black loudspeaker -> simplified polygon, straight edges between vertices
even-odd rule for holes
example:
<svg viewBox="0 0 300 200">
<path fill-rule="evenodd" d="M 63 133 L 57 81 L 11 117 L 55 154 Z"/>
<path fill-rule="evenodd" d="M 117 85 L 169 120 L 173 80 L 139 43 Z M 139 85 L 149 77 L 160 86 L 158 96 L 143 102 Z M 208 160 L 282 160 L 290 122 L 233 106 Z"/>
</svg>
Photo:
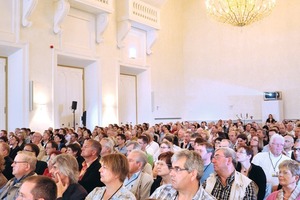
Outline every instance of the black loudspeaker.
<svg viewBox="0 0 300 200">
<path fill-rule="evenodd" d="M 77 108 L 77 101 L 72 101 L 72 107 L 71 105 L 72 110 L 76 110 Z"/>
<path fill-rule="evenodd" d="M 84 111 L 81 118 L 83 126 L 86 127 L 86 111 Z"/>
</svg>

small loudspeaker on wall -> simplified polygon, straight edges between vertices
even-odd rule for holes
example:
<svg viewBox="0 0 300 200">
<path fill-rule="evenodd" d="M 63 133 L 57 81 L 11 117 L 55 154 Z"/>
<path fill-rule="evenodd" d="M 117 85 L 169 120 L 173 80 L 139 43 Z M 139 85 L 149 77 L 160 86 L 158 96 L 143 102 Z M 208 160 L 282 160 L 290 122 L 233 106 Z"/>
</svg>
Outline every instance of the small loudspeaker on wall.
<svg viewBox="0 0 300 200">
<path fill-rule="evenodd" d="M 72 110 L 76 110 L 77 108 L 77 101 L 72 101 L 72 105 L 71 108 Z"/>
</svg>

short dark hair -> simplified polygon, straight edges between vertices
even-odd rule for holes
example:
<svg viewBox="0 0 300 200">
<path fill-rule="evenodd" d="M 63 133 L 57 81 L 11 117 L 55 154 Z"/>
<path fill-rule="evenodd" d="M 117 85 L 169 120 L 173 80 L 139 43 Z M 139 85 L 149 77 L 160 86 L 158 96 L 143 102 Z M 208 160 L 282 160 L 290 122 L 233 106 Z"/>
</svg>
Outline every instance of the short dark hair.
<svg viewBox="0 0 300 200">
<path fill-rule="evenodd" d="M 32 150 L 33 153 L 34 151 L 36 158 L 38 156 L 40 151 L 39 147 L 35 144 L 31 143 L 27 143 L 29 144 L 25 144 L 25 146 L 30 146 Z"/>
<path fill-rule="evenodd" d="M 77 143 L 74 143 L 67 145 L 67 149 L 68 148 L 72 149 L 73 152 L 77 152 L 76 155 L 76 156 L 80 156 L 82 151 L 81 148 L 81 146 Z"/>
<path fill-rule="evenodd" d="M 56 200 L 57 196 L 57 187 L 55 181 L 48 177 L 39 175 L 37 176 L 31 176 L 27 178 L 26 178 L 24 182 L 28 182 L 35 183 L 34 189 L 33 189 L 30 191 L 34 198 L 35 199 L 42 198 L 45 200 Z"/>
<path fill-rule="evenodd" d="M 119 134 L 118 133 L 117 138 L 118 136 L 122 138 L 121 139 L 126 141 L 126 136 L 123 134 Z"/>
<path fill-rule="evenodd" d="M 170 151 L 162 153 L 158 156 L 158 160 L 164 160 L 168 167 L 171 168 L 172 166 L 172 164 L 171 159 L 174 153 Z"/>
<path fill-rule="evenodd" d="M 50 144 L 51 142 L 51 147 L 56 149 L 57 151 L 58 149 L 58 144 L 54 141 L 52 140 L 48 142 Z"/>
<path fill-rule="evenodd" d="M 149 138 L 147 136 L 143 135 L 142 135 L 138 137 L 138 139 L 142 139 L 144 143 L 149 144 Z"/>
</svg>

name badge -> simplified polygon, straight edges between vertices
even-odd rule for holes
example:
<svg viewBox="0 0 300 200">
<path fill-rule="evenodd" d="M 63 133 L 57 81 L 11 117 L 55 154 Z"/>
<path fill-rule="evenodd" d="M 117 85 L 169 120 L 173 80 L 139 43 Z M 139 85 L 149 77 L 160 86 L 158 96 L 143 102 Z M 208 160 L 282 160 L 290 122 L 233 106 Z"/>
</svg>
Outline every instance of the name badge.
<svg viewBox="0 0 300 200">
<path fill-rule="evenodd" d="M 272 177 L 278 177 L 278 172 L 274 172 L 272 175 Z"/>
</svg>

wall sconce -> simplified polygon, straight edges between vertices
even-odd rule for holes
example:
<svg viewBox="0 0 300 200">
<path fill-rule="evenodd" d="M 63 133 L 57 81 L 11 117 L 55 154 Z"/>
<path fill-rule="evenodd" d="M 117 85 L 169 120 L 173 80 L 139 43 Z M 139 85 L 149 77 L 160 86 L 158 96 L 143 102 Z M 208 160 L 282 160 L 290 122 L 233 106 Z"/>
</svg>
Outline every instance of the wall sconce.
<svg viewBox="0 0 300 200">
<path fill-rule="evenodd" d="M 137 53 L 136 48 L 132 47 L 130 48 L 129 49 L 129 58 L 132 59 L 136 59 L 137 55 Z"/>
</svg>

